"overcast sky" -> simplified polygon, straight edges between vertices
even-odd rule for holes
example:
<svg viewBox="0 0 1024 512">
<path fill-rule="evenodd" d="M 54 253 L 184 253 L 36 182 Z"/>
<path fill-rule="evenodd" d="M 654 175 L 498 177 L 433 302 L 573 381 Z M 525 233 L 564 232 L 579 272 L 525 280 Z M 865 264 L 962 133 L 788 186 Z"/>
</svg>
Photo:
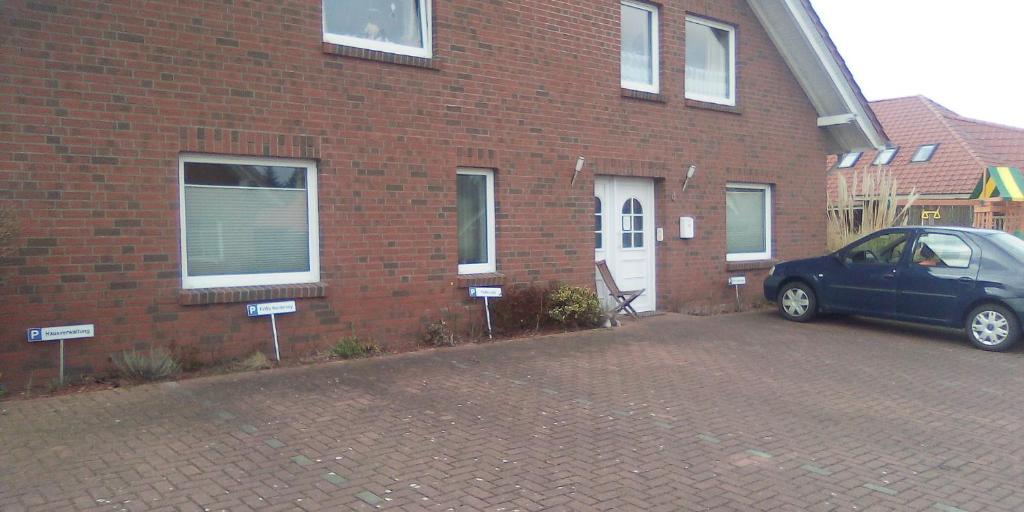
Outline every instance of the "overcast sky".
<svg viewBox="0 0 1024 512">
<path fill-rule="evenodd" d="M 868 100 L 874 100 L 921 94 L 965 116 L 1024 128 L 1024 0 L 811 0 L 815 8 Z"/>
</svg>

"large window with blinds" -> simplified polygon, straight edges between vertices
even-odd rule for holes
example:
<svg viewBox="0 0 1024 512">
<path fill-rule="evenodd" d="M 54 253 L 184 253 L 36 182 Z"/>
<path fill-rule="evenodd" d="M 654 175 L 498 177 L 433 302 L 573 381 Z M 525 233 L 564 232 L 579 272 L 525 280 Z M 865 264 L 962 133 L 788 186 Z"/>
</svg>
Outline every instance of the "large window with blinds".
<svg viewBox="0 0 1024 512">
<path fill-rule="evenodd" d="M 763 184 L 743 184 L 729 183 L 726 192 L 727 261 L 771 260 L 772 254 L 772 213 L 771 186 Z"/>
<path fill-rule="evenodd" d="M 242 286 L 308 283 L 319 281 L 319 252 L 316 179 L 316 165 L 312 161 L 201 155 L 182 155 L 179 162 L 182 268 L 182 282 L 185 289 Z"/>
</svg>

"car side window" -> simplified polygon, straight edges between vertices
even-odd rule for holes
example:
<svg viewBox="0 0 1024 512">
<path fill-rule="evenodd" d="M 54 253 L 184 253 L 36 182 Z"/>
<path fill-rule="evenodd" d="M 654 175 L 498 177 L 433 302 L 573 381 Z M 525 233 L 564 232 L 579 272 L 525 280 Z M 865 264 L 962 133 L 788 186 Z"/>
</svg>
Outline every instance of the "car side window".
<svg viewBox="0 0 1024 512">
<path fill-rule="evenodd" d="M 913 258 L 913 263 L 920 266 L 929 267 L 956 268 L 969 268 L 972 255 L 972 250 L 964 241 L 955 235 L 931 233 L 921 235 L 916 243 Z"/>
<path fill-rule="evenodd" d="M 895 232 L 881 235 L 871 238 L 859 244 L 846 252 L 845 259 L 846 263 L 854 265 L 877 264 L 893 265 L 899 262 L 907 245 L 908 233 Z"/>
</svg>

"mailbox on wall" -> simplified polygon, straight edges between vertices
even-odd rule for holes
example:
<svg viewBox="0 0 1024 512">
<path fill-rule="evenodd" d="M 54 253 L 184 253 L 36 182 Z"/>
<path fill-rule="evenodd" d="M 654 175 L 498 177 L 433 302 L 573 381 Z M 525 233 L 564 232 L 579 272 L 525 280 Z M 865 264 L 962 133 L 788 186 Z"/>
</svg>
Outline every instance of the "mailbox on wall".
<svg viewBox="0 0 1024 512">
<path fill-rule="evenodd" d="M 679 227 L 680 231 L 679 236 L 680 239 L 690 239 L 694 238 L 695 226 L 695 222 L 693 217 L 680 217 L 679 222 Z"/>
</svg>

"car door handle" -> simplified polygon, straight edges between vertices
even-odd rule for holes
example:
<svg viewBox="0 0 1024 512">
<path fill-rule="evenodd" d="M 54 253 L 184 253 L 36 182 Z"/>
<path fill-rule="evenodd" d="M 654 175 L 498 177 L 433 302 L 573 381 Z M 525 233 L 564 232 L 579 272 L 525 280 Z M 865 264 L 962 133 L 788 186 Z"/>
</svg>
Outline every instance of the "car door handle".
<svg viewBox="0 0 1024 512">
<path fill-rule="evenodd" d="M 974 279 L 970 277 L 966 276 L 964 276 L 957 279 L 961 282 L 969 283 L 974 281 Z"/>
<path fill-rule="evenodd" d="M 882 276 L 883 278 L 890 279 L 895 279 L 897 276 L 898 275 L 894 272 L 890 273 L 887 273 Z"/>
</svg>

